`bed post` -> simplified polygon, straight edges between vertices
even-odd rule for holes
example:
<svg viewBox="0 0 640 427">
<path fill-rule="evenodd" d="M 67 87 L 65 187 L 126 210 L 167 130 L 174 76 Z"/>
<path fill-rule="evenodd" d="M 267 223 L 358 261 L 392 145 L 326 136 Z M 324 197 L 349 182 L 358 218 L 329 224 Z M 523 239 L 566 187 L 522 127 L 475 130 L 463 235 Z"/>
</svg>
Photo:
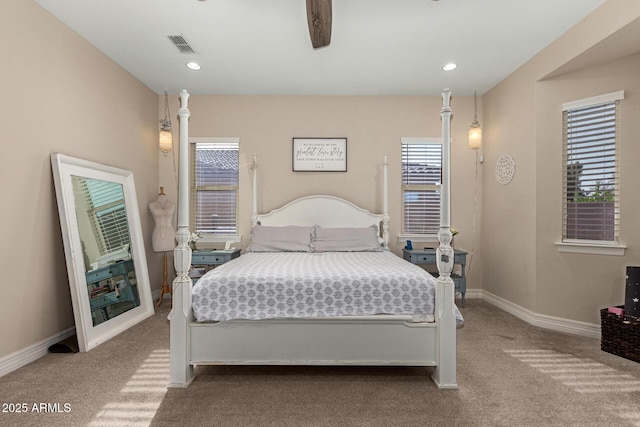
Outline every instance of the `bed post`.
<svg viewBox="0 0 640 427">
<path fill-rule="evenodd" d="M 180 92 L 181 106 L 179 110 L 180 122 L 178 218 L 178 228 L 176 234 L 177 245 L 174 251 L 174 264 L 177 276 L 173 282 L 173 302 L 172 309 L 169 315 L 170 325 L 170 380 L 169 387 L 187 387 L 194 377 L 193 367 L 190 363 L 190 334 L 189 325 L 192 317 L 191 306 L 191 290 L 192 282 L 188 274 L 191 263 L 192 252 L 189 243 L 191 235 L 189 229 L 189 160 L 188 121 L 190 114 L 188 107 L 189 94 L 185 89 Z"/>
<path fill-rule="evenodd" d="M 388 157 L 386 152 L 383 157 L 383 212 L 382 231 L 382 235 L 384 242 L 384 247 L 388 250 L 389 236 L 388 227 L 389 223 L 388 202 Z"/>
<path fill-rule="evenodd" d="M 256 226 L 258 221 L 257 218 L 258 214 L 257 209 L 257 166 L 258 168 L 257 160 L 257 156 L 253 154 L 253 159 L 251 168 L 252 170 L 253 185 L 252 192 L 252 211 L 251 218 L 252 226 Z"/>
<path fill-rule="evenodd" d="M 436 251 L 436 260 L 439 273 L 436 291 L 436 318 L 439 323 L 438 332 L 437 364 L 432 375 L 434 381 L 439 388 L 457 388 L 456 371 L 456 324 L 454 308 L 454 283 L 451 277 L 454 258 L 454 251 L 450 244 L 452 239 L 450 219 L 450 123 L 452 111 L 450 104 L 450 90 L 446 88 L 442 94 L 443 106 L 441 110 L 442 126 L 442 178 L 439 239 L 440 244 Z"/>
</svg>

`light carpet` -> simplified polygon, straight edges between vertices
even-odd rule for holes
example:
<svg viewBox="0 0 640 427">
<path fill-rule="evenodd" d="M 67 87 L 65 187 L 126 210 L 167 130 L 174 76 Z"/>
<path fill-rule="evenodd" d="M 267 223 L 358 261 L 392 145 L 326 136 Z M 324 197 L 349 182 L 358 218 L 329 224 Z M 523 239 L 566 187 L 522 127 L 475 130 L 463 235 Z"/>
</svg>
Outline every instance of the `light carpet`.
<svg viewBox="0 0 640 427">
<path fill-rule="evenodd" d="M 353 367 L 196 367 L 197 377 L 188 389 L 166 389 L 168 378 L 168 302 L 152 317 L 87 353 L 51 354 L 0 379 L 0 393 L 3 409 L 24 404 L 25 412 L 0 412 L 0 425 L 17 426 L 401 426 L 640 426 L 640 364 L 600 351 L 599 340 L 554 332 L 534 327 L 480 300 L 467 300 L 463 313 L 466 325 L 458 331 L 458 390 L 438 390 L 430 379 L 431 368 Z"/>
</svg>

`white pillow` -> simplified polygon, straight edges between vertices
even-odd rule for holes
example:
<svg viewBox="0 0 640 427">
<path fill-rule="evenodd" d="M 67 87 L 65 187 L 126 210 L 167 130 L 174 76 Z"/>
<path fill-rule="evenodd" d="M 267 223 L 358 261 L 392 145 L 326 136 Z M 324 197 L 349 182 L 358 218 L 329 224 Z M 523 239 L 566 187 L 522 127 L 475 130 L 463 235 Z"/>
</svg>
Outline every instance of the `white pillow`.
<svg viewBox="0 0 640 427">
<path fill-rule="evenodd" d="M 369 251 L 382 251 L 383 249 L 380 243 L 376 225 L 368 227 L 348 227 L 326 228 L 316 226 L 314 236 L 311 243 L 311 250 L 315 252 L 346 252 Z"/>
<path fill-rule="evenodd" d="M 310 246 L 314 227 L 290 226 L 281 226 L 283 227 L 257 225 L 252 228 L 250 245 L 247 248 L 247 252 L 311 252 Z"/>
</svg>

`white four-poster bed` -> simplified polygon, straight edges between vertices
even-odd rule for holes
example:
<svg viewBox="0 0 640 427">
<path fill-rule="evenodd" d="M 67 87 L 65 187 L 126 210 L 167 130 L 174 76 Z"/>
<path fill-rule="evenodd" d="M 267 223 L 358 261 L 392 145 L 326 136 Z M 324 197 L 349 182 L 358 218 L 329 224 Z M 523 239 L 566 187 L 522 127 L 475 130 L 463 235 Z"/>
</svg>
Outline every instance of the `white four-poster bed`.
<svg viewBox="0 0 640 427">
<path fill-rule="evenodd" d="M 192 281 L 188 274 L 191 260 L 189 221 L 189 209 L 188 94 L 184 89 L 181 93 L 180 124 L 180 155 L 177 245 L 174 258 L 177 276 L 173 283 L 173 306 L 170 315 L 170 387 L 187 387 L 194 378 L 194 365 L 349 365 L 372 366 L 433 366 L 432 379 L 439 388 L 456 388 L 456 309 L 454 303 L 454 283 L 450 276 L 453 266 L 453 249 L 450 245 L 452 237 L 450 229 L 450 91 L 446 88 L 442 95 L 442 168 L 440 245 L 437 249 L 437 265 L 440 275 L 435 284 L 434 306 L 431 321 L 417 321 L 410 315 L 400 314 L 350 315 L 287 318 L 277 317 L 258 320 L 236 319 L 221 321 L 197 321 L 193 307 Z M 381 246 L 388 248 L 388 211 L 387 158 L 385 154 L 383 163 L 383 213 L 373 214 L 345 200 L 330 196 L 308 196 L 293 201 L 269 213 L 259 215 L 257 207 L 257 163 L 254 155 L 253 174 L 253 200 L 252 225 L 277 228 L 286 226 L 333 227 L 381 227 Z M 241 255 L 236 261 L 249 259 L 252 254 Z M 393 255 L 397 259 L 413 268 L 418 268 Z M 212 271 L 228 266 L 234 260 Z"/>
</svg>

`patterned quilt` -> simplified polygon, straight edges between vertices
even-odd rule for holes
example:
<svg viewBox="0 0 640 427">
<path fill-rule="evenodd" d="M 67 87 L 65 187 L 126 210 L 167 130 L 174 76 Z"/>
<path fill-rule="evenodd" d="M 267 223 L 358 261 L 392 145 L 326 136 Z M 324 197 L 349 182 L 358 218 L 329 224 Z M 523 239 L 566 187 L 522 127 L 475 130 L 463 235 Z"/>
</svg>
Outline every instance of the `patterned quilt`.
<svg viewBox="0 0 640 427">
<path fill-rule="evenodd" d="M 386 314 L 413 315 L 416 321 L 433 321 L 436 280 L 422 269 L 389 252 L 376 252 L 274 253 L 247 253 L 208 272 L 193 287 L 193 311 L 197 321 L 222 321 L 236 319 L 298 318 Z M 456 314 L 459 324 L 463 321 L 456 307 Z"/>
</svg>

